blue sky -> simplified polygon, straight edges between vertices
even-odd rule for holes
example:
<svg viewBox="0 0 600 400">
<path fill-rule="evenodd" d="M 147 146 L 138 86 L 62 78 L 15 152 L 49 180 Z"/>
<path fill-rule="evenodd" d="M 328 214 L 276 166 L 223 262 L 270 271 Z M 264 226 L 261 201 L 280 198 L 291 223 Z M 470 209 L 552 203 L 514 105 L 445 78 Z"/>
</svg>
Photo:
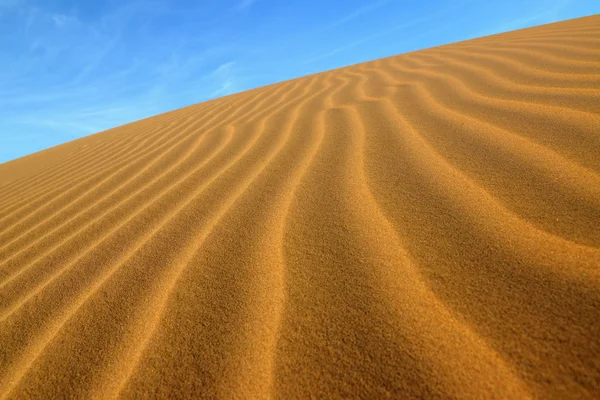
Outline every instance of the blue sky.
<svg viewBox="0 0 600 400">
<path fill-rule="evenodd" d="M 600 2 L 596 0 L 417 1 L 383 0 L 278 1 L 274 0 L 136 0 L 102 0 L 86 1 L 64 0 L 0 0 L 0 163 L 102 130 L 187 105 L 280 81 L 338 67 L 479 36 L 593 14 L 600 12 Z"/>
</svg>

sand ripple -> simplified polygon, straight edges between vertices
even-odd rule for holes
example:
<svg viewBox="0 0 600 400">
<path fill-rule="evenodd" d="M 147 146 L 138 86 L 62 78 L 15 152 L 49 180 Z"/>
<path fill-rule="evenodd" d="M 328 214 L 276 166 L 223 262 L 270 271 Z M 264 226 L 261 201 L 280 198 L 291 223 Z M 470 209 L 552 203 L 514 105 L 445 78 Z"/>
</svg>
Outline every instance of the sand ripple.
<svg viewBox="0 0 600 400">
<path fill-rule="evenodd" d="M 186 397 L 221 398 L 600 398 L 600 17 L 594 16 L 449 45 L 348 67 L 273 85 L 181 109 L 71 142 L 0 166 L 0 398 L 163 398 Z"/>
</svg>

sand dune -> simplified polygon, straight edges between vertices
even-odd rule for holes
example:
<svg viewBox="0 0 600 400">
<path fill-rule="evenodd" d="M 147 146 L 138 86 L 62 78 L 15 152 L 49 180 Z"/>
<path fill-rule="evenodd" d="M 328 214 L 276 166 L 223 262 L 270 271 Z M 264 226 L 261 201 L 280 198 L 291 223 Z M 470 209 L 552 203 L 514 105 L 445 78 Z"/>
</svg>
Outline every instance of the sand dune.
<svg viewBox="0 0 600 400">
<path fill-rule="evenodd" d="M 461 42 L 339 69 L 206 102 L 106 131 L 0 165 L 0 398 L 378 398 L 600 398 L 600 15 Z"/>
</svg>

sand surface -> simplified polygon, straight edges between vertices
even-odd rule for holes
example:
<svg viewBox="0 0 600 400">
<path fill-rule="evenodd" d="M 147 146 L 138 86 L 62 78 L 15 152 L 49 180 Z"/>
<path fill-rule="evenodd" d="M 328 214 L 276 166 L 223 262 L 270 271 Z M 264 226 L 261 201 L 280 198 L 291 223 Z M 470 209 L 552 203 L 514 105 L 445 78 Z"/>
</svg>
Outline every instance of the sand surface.
<svg viewBox="0 0 600 400">
<path fill-rule="evenodd" d="M 106 131 L 0 165 L 0 398 L 316 398 L 514 398 L 565 399 L 600 398 L 600 15 L 467 41 L 366 63 L 277 84 L 199 104 Z"/>
</svg>

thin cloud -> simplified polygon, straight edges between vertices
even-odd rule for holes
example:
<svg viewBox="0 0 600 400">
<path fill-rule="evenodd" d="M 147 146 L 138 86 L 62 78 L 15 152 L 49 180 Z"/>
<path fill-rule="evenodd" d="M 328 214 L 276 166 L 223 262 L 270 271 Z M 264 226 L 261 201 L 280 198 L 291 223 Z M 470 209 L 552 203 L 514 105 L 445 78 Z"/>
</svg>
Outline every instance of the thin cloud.
<svg viewBox="0 0 600 400">
<path fill-rule="evenodd" d="M 226 51 L 217 44 L 205 47 L 202 37 L 187 35 L 184 30 L 177 31 L 177 36 L 166 36 L 150 30 L 140 31 L 171 12 L 165 2 L 143 0 L 112 8 L 84 22 L 75 14 L 47 6 L 25 6 L 14 16 L 21 29 L 11 31 L 0 43 L 8 51 L 0 55 L 0 130 L 17 136 L 32 131 L 55 135 L 61 131 L 74 137 L 85 135 L 214 97 L 229 94 L 239 88 L 234 60 L 218 63 Z M 0 0 L 0 8 L 17 5 L 16 0 Z M 178 8 L 177 13 L 187 16 L 191 24 L 195 17 Z"/>
<path fill-rule="evenodd" d="M 57 27 L 62 28 L 66 28 L 69 26 L 73 26 L 78 25 L 80 24 L 79 20 L 76 16 L 63 14 L 59 13 L 55 13 L 50 15 L 50 17 L 54 22 Z"/>
<path fill-rule="evenodd" d="M 231 68 L 237 63 L 234 61 L 229 61 L 218 66 L 213 72 L 213 74 L 220 74 L 232 69 Z"/>
<path fill-rule="evenodd" d="M 526 5 L 526 10 L 507 11 L 491 16 L 486 2 L 464 1 L 450 8 L 458 11 L 445 14 L 441 8 L 431 10 L 395 0 L 378 0 L 351 3 L 360 5 L 353 9 L 341 0 L 336 5 L 346 10 L 326 21 L 320 16 L 304 25 L 293 12 L 293 7 L 315 7 L 310 12 L 298 13 L 303 18 L 322 11 L 317 3 L 259 2 L 255 0 L 232 0 L 228 2 L 204 2 L 200 5 L 181 0 L 132 0 L 127 2 L 107 1 L 91 9 L 86 2 L 69 6 L 58 0 L 0 0 L 0 55 L 0 138 L 3 142 L 32 133 L 46 137 L 43 144 L 67 135 L 75 137 L 213 98 L 338 66 L 342 63 L 365 61 L 378 55 L 412 46 L 411 50 L 441 38 L 474 37 L 476 32 L 453 28 L 479 11 L 481 19 L 474 26 L 479 30 L 487 27 L 514 28 L 577 15 L 593 8 L 577 8 L 577 2 L 570 0 L 551 0 L 546 7 L 541 0 Z M 265 11 L 248 18 L 259 7 Z M 32 148 L 23 140 L 23 149 Z M 324 58 L 328 61 L 308 65 Z"/>
<path fill-rule="evenodd" d="M 253 5 L 257 0 L 242 0 L 242 1 L 238 3 L 237 8 L 238 10 L 242 10 L 247 8 Z"/>
<path fill-rule="evenodd" d="M 395 32 L 407 29 L 431 20 L 438 18 L 447 14 L 450 12 L 474 2 L 476 0 L 468 0 L 454 6 L 443 9 L 433 14 L 414 19 L 409 22 L 395 26 L 389 29 L 384 30 L 356 41 L 351 42 L 315 57 L 307 59 L 303 64 L 308 64 L 325 59 L 358 46 L 389 35 Z M 457 25 L 459 21 L 455 21 L 435 29 L 428 30 L 416 36 L 411 36 L 412 41 L 413 39 L 420 37 L 428 36 L 435 32 L 442 31 Z M 355 11 L 357 12 L 349 15 L 354 15 L 354 18 L 359 15 L 363 14 L 368 11 L 364 11 L 360 14 L 357 14 L 359 10 Z M 388 1 L 383 1 L 379 3 L 378 8 L 390 2 Z"/>
<path fill-rule="evenodd" d="M 336 28 L 354 19 L 374 11 L 389 4 L 393 0 L 381 0 L 366 6 L 361 7 L 333 22 L 328 25 L 320 32 Z"/>
<path fill-rule="evenodd" d="M 552 3 L 544 3 L 529 13 L 519 18 L 502 22 L 495 26 L 487 29 L 478 33 L 476 36 L 484 36 L 523 28 L 534 25 L 555 22 L 561 19 L 560 15 L 563 10 L 573 3 L 572 0 L 559 0 Z"/>
<path fill-rule="evenodd" d="M 210 94 L 209 98 L 213 98 L 227 95 L 231 94 L 235 92 L 236 84 L 236 61 L 229 61 L 224 63 L 223 63 L 213 70 L 211 74 L 211 79 L 219 84 L 219 87 Z"/>
<path fill-rule="evenodd" d="M 211 97 L 211 98 L 224 96 L 233 93 L 233 81 L 229 80 L 226 80 L 226 81 L 222 83 L 220 87 L 211 93 L 209 97 Z"/>
</svg>

